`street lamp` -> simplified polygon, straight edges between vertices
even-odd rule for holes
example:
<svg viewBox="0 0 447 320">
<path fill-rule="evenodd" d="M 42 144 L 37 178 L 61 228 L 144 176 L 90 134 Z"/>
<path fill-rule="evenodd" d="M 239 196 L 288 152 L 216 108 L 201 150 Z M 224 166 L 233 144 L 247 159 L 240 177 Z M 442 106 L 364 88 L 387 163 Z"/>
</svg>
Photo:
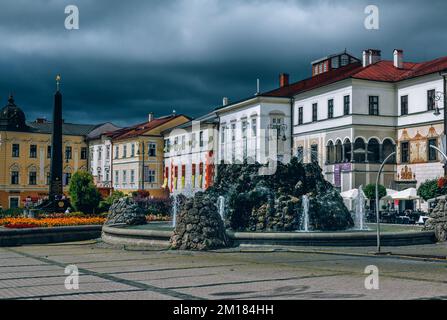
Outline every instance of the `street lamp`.
<svg viewBox="0 0 447 320">
<path fill-rule="evenodd" d="M 443 143 L 446 143 L 445 138 L 446 140 L 447 119 L 447 70 L 444 70 L 439 73 L 443 78 L 443 92 L 435 92 L 434 101 L 438 102 L 442 100 L 443 98 L 444 106 L 444 134 L 443 139 L 444 139 Z M 441 113 L 437 104 L 433 115 L 437 116 L 441 115 Z M 447 162 L 444 166 L 444 175 L 447 176 Z"/>
<path fill-rule="evenodd" d="M 385 165 L 388 161 L 390 159 L 397 154 L 394 152 L 389 155 L 386 158 L 381 165 L 377 176 L 376 183 L 375 195 L 376 203 L 376 209 L 377 229 L 377 252 L 375 253 L 379 254 L 381 253 L 380 234 L 380 223 L 379 202 L 379 193 L 378 188 L 381 174 Z"/>
<path fill-rule="evenodd" d="M 140 148 L 138 149 L 137 154 L 138 156 L 142 155 L 142 170 L 141 177 L 142 175 L 141 182 L 141 186 L 140 190 L 144 190 L 145 188 L 145 176 L 144 178 L 145 171 L 144 173 L 145 165 L 145 141 L 141 142 L 141 149 L 142 151 L 140 153 Z"/>
<path fill-rule="evenodd" d="M 287 129 L 288 128 L 286 124 L 271 124 L 267 127 L 271 130 L 276 130 L 277 132 L 277 139 L 279 142 L 280 138 L 283 142 L 287 141 L 287 138 L 285 133 Z M 279 149 L 279 145 L 277 144 L 276 156 L 278 157 Z M 281 136 L 282 134 L 282 138 Z"/>
</svg>

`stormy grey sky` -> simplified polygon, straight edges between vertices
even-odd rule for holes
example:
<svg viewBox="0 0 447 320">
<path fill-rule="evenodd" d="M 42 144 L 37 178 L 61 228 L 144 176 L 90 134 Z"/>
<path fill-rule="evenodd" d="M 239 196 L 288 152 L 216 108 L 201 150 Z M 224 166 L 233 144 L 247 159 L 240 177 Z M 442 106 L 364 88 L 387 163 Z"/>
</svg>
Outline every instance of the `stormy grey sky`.
<svg viewBox="0 0 447 320">
<path fill-rule="evenodd" d="M 23 108 L 29 120 L 44 116 L 50 118 L 55 74 L 63 74 L 64 117 L 67 121 L 79 123 L 96 123 L 108 120 L 120 125 L 128 125 L 144 121 L 151 110 L 157 115 L 168 114 L 174 109 L 178 112 L 197 117 L 220 105 L 225 95 L 233 101 L 250 96 L 256 91 L 256 78 L 260 78 L 262 92 L 277 87 L 279 72 L 290 73 L 292 82 L 310 75 L 310 61 L 345 49 L 359 57 L 364 48 L 381 48 L 383 59 L 391 59 L 393 48 L 403 48 L 406 61 L 421 61 L 447 55 L 447 34 L 445 24 L 447 12 L 447 2 L 443 0 L 408 1 L 378 0 L 303 1 L 295 0 L 89 0 L 2 0 L 0 6 L 0 102 L 4 105 L 10 92 L 14 93 L 17 104 Z M 371 3 L 380 8 L 380 30 L 366 30 L 364 26 L 364 9 Z M 66 30 L 64 8 L 70 4 L 78 5 L 80 13 L 80 30 Z"/>
</svg>

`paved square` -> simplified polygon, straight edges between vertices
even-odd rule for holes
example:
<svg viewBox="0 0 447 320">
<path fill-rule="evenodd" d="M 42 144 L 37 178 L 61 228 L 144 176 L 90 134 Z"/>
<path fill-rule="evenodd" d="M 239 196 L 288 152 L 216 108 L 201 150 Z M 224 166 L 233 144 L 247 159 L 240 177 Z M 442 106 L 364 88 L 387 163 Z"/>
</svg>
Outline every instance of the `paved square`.
<svg viewBox="0 0 447 320">
<path fill-rule="evenodd" d="M 11 248 L 0 248 L 0 299 L 225 299 L 434 299 L 447 298 L 447 262 L 436 262 L 385 257 L 356 256 L 326 253 L 279 251 L 260 248 L 226 250 L 215 252 L 184 252 L 161 250 L 140 251 L 116 249 L 94 241 L 78 243 L 28 246 Z M 364 285 L 365 277 L 364 270 L 367 265 L 376 265 L 380 272 L 380 290 L 367 290 Z M 67 290 L 64 285 L 66 277 L 65 267 L 69 265 L 76 265 L 80 273 L 79 290 Z"/>
</svg>

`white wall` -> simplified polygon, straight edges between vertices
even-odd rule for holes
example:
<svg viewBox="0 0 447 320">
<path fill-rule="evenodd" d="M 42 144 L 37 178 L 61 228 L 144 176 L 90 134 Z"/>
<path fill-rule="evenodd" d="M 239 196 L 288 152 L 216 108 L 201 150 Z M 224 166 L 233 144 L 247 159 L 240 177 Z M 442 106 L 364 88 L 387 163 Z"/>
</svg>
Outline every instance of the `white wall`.
<svg viewBox="0 0 447 320">
<path fill-rule="evenodd" d="M 242 131 L 242 127 L 243 121 L 247 121 L 248 125 L 247 130 L 247 157 L 261 163 L 266 163 L 268 158 L 268 154 L 273 157 L 276 153 L 276 149 L 269 153 L 269 149 L 278 148 L 278 156 L 283 158 L 285 162 L 289 161 L 291 140 L 291 111 L 290 100 L 282 98 L 275 99 L 263 98 L 261 97 L 250 103 L 243 103 L 239 106 L 229 108 L 219 112 L 220 119 L 219 150 L 219 161 L 224 161 L 231 164 L 233 157 L 233 150 L 235 151 L 234 155 L 235 161 L 244 162 L 244 141 Z M 281 135 L 285 136 L 286 140 L 280 139 L 278 143 L 268 139 L 270 133 L 269 127 L 272 123 L 272 118 L 277 118 L 282 119 L 282 123 L 286 125 Z M 252 134 L 252 120 L 256 120 L 256 135 Z M 235 125 L 235 141 L 233 148 L 232 135 L 232 125 Z M 225 130 L 225 143 L 222 143 L 222 130 Z"/>
</svg>

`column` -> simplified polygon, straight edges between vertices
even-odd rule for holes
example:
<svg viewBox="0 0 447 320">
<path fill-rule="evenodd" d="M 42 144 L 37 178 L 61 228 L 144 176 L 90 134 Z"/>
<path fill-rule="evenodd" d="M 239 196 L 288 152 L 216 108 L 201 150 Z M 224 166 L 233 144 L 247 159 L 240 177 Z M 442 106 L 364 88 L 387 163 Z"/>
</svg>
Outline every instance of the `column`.
<svg viewBox="0 0 447 320">
<path fill-rule="evenodd" d="M 379 161 L 381 164 L 384 160 L 383 148 L 383 144 L 380 143 L 379 146 Z"/>
<path fill-rule="evenodd" d="M 366 143 L 365 144 L 365 163 L 366 163 L 370 162 L 368 160 L 368 145 L 370 144 Z"/>
</svg>

